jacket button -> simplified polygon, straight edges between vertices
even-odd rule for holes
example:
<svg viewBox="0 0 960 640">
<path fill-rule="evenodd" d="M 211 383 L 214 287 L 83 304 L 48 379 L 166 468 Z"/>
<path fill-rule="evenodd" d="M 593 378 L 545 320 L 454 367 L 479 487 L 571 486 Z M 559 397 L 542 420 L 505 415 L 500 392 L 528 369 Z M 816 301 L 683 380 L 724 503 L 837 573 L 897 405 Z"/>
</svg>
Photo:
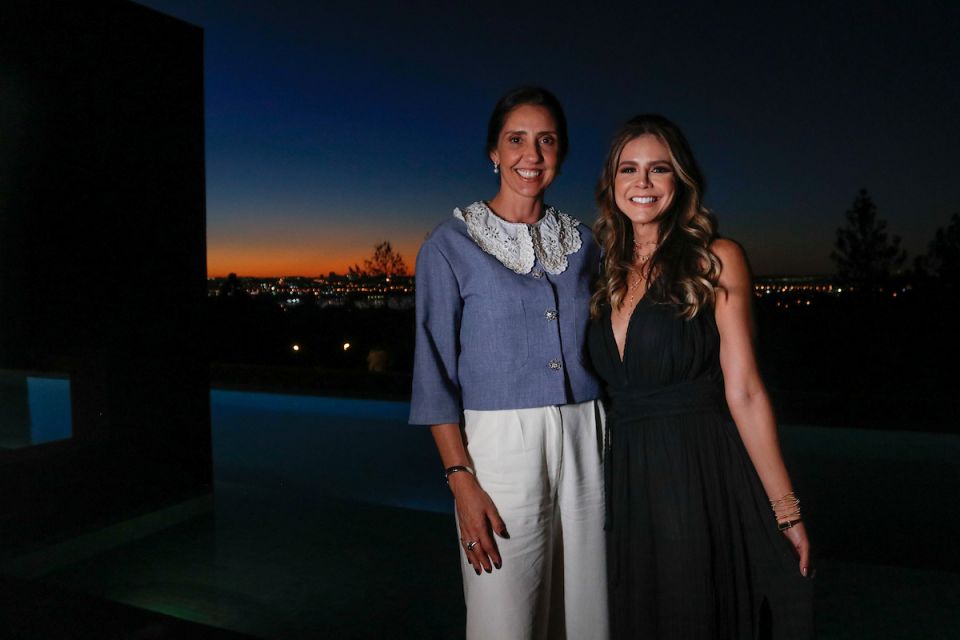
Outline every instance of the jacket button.
<svg viewBox="0 0 960 640">
<path fill-rule="evenodd" d="M 556 371 L 561 369 L 562 365 L 561 361 L 557 359 L 553 359 L 548 364 L 549 368 Z"/>
<path fill-rule="evenodd" d="M 546 310 L 544 314 L 547 320 L 556 320 L 558 317 L 558 312 L 557 310 L 549 309 L 551 310 Z"/>
</svg>

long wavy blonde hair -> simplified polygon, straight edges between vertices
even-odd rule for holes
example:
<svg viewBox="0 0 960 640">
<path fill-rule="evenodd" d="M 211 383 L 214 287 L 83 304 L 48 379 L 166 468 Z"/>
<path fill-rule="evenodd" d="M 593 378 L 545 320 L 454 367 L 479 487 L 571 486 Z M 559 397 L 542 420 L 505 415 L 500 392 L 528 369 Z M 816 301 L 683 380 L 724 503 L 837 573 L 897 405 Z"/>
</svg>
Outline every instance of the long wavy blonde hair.
<svg viewBox="0 0 960 640">
<path fill-rule="evenodd" d="M 672 204 L 659 221 L 659 244 L 647 263 L 648 295 L 654 303 L 675 305 L 680 317 L 692 318 L 705 307 L 712 307 L 715 300 L 721 266 L 719 259 L 709 250 L 709 245 L 717 236 L 715 219 L 702 204 L 705 182 L 688 142 L 678 127 L 661 115 L 647 114 L 637 116 L 628 121 L 614 137 L 596 192 L 599 217 L 594 226 L 594 232 L 603 250 L 602 272 L 591 300 L 590 315 L 596 319 L 605 303 L 618 310 L 623 305 L 630 275 L 637 272 L 634 263 L 634 236 L 632 223 L 616 204 L 614 187 L 621 153 L 626 144 L 641 135 L 652 134 L 667 146 L 676 176 L 676 192 Z"/>
</svg>

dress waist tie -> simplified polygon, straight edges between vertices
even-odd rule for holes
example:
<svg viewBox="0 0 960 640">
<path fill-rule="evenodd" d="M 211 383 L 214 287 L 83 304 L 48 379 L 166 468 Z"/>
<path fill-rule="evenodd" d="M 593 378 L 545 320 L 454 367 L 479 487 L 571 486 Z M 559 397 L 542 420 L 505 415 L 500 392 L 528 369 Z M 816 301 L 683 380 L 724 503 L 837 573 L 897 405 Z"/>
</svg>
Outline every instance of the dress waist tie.
<svg viewBox="0 0 960 640">
<path fill-rule="evenodd" d="M 627 388 L 608 388 L 608 401 L 607 426 L 604 451 L 605 503 L 605 530 L 610 533 L 610 542 L 614 547 L 614 557 L 621 557 L 621 545 L 630 544 L 625 531 L 617 531 L 614 507 L 615 502 L 613 482 L 614 466 L 611 441 L 620 438 L 616 447 L 627 446 L 629 424 L 641 425 L 644 420 L 668 416 L 717 411 L 726 411 L 722 382 L 710 379 L 698 379 L 639 391 Z M 623 473 L 629 474 L 630 469 L 622 469 L 620 475 L 619 500 L 629 500 L 628 490 L 629 482 L 623 477 Z M 617 584 L 619 577 L 619 568 L 615 566 L 611 578 L 612 584 Z"/>
</svg>

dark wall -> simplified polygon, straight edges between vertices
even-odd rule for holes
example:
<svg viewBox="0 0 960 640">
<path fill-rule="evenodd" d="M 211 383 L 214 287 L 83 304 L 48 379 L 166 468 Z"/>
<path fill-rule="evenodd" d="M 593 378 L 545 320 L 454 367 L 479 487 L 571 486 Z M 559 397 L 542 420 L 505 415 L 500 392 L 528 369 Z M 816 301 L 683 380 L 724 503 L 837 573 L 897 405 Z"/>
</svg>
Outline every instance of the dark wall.
<svg viewBox="0 0 960 640">
<path fill-rule="evenodd" d="M 127 1 L 49 2 L 12 0 L 0 7 L 0 330 L 0 369 L 64 372 L 70 376 L 74 438 L 69 442 L 45 447 L 50 453 L 0 451 L 0 480 L 4 494 L 17 489 L 32 500 L 58 498 L 69 484 L 70 499 L 95 504 L 101 518 L 152 502 L 171 501 L 209 486 L 211 467 L 208 387 L 202 317 L 205 294 L 205 199 L 203 113 L 202 30 Z M 120 475 L 113 480 L 98 478 L 90 463 Z M 25 481 L 41 471 L 46 479 L 39 488 Z M 26 498 L 14 510 L 29 517 L 31 508 Z M 149 486 L 149 500 L 136 493 Z"/>
</svg>

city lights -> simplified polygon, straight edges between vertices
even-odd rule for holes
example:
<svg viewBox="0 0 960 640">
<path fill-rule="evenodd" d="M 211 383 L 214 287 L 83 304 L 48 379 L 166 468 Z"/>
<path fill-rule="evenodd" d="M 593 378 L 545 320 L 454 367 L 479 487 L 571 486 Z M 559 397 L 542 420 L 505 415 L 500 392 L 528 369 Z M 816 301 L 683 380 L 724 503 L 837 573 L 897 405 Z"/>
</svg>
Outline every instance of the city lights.
<svg viewBox="0 0 960 640">
<path fill-rule="evenodd" d="M 391 276 L 380 278 L 357 278 L 346 275 L 332 274 L 315 278 L 305 277 L 208 277 L 208 297 L 241 295 L 259 299 L 272 299 L 285 310 L 296 307 L 315 306 L 322 308 L 335 308 L 352 307 L 360 309 L 373 309 L 386 308 L 398 310 L 414 308 L 415 276 Z"/>
<path fill-rule="evenodd" d="M 331 273 L 327 276 L 313 277 L 209 277 L 207 287 L 209 297 L 238 296 L 266 301 L 271 300 L 284 311 L 294 312 L 298 308 L 341 309 L 377 309 L 412 310 L 415 305 L 415 276 L 358 277 L 351 275 L 339 275 Z M 816 307 L 842 297 L 847 298 L 857 295 L 861 290 L 849 284 L 838 286 L 829 276 L 788 276 L 762 277 L 756 279 L 753 288 L 755 298 L 784 309 Z M 910 290 L 909 284 L 898 291 L 879 291 L 888 298 L 902 299 L 904 293 Z M 348 343 L 343 345 L 344 352 L 350 348 Z M 292 351 L 299 351 L 300 347 L 292 347 Z"/>
</svg>

